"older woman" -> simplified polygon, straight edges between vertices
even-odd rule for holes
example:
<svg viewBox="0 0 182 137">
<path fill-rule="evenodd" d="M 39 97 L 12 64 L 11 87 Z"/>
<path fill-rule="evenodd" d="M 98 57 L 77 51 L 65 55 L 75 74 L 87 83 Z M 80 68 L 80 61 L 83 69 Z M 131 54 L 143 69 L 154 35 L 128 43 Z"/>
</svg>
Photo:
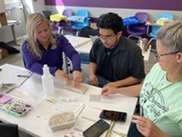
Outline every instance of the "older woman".
<svg viewBox="0 0 182 137">
<path fill-rule="evenodd" d="M 157 38 L 157 50 L 156 57 L 160 63 L 155 64 L 148 75 L 146 77 L 143 84 L 138 85 L 129 87 L 122 88 L 104 87 L 102 90 L 102 95 L 106 96 L 110 94 L 118 93 L 130 95 L 135 96 L 139 96 L 140 94 L 140 98 L 141 112 L 142 112 L 141 116 L 133 116 L 132 122 L 136 124 L 136 128 L 135 132 L 131 127 L 129 132 L 128 137 L 137 137 L 137 131 L 139 136 L 154 137 L 170 137 L 168 136 L 177 137 L 182 137 L 182 21 L 175 21 L 161 28 L 158 33 Z"/>
<path fill-rule="evenodd" d="M 73 69 L 73 81 L 78 82 L 80 82 L 82 78 L 81 74 L 80 59 L 78 54 L 67 39 L 62 35 L 56 36 L 52 34 L 51 30 L 50 23 L 43 15 L 38 13 L 34 13 L 34 14 L 29 15 L 26 27 L 28 35 L 27 34 L 27 39 L 23 42 L 22 47 L 22 55 L 26 65 L 26 68 L 35 73 L 42 75 L 43 73 L 42 69 L 44 64 L 46 64 L 49 66 L 51 74 L 57 77 L 63 78 L 67 80 L 71 80 L 70 79 L 67 73 L 62 70 L 63 60 L 62 55 L 63 57 L 63 52 L 68 56 L 72 63 Z"/>
</svg>

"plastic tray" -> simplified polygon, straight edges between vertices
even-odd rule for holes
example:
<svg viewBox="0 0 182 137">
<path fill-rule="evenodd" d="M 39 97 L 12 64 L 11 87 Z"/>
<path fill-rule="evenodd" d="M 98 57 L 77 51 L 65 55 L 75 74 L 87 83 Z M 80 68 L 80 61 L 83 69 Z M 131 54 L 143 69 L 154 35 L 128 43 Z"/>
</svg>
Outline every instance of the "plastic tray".
<svg viewBox="0 0 182 137">
<path fill-rule="evenodd" d="M 73 126 L 75 122 L 75 117 L 74 112 L 61 112 L 63 113 L 59 113 L 51 116 L 49 120 L 49 125 L 52 130 L 59 130 L 69 128 Z"/>
<path fill-rule="evenodd" d="M 19 99 L 14 98 L 7 95 L 2 95 L 5 97 L 7 98 L 5 99 L 9 99 L 7 101 L 0 103 L 0 109 L 8 113 L 18 117 L 24 116 L 26 114 L 32 109 L 32 105 L 26 102 Z"/>
</svg>

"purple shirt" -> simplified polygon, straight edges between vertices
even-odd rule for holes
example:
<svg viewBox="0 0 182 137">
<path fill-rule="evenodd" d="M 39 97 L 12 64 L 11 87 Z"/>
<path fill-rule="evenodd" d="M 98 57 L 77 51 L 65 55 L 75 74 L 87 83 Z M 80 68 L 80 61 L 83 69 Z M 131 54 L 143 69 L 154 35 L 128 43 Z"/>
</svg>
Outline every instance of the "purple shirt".
<svg viewBox="0 0 182 137">
<path fill-rule="evenodd" d="M 22 56 L 24 60 L 27 69 L 28 69 L 31 71 L 41 75 L 43 74 L 43 70 L 42 69 L 44 64 L 46 64 L 48 65 L 50 69 L 50 73 L 53 75 L 55 75 L 55 71 L 58 69 L 62 70 L 63 60 L 63 52 L 65 53 L 67 57 L 71 60 L 73 68 L 73 72 L 75 70 L 81 71 L 80 58 L 78 52 L 74 49 L 70 43 L 63 35 L 60 35 L 56 37 L 58 45 L 59 46 L 55 49 L 52 49 L 50 44 L 47 50 L 40 44 L 38 45 L 42 53 L 42 58 L 39 60 L 38 58 L 31 54 L 29 50 L 28 49 L 27 41 L 25 41 L 22 45 Z"/>
</svg>

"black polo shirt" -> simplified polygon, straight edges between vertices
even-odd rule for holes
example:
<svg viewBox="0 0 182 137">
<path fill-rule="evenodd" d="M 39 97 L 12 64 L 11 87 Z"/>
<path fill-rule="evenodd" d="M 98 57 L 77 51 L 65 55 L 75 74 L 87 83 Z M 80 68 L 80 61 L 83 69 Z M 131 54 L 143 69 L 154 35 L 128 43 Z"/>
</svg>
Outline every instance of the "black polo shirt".
<svg viewBox="0 0 182 137">
<path fill-rule="evenodd" d="M 90 52 L 90 62 L 96 63 L 97 65 L 97 74 L 103 77 L 109 81 L 115 81 L 124 79 L 130 76 L 132 76 L 136 78 L 144 78 L 145 76 L 144 67 L 144 63 L 142 54 L 141 49 L 137 46 L 135 42 L 123 36 L 122 36 L 119 41 L 118 45 L 115 47 L 110 56 L 107 55 L 107 51 L 99 38 L 94 43 Z"/>
</svg>

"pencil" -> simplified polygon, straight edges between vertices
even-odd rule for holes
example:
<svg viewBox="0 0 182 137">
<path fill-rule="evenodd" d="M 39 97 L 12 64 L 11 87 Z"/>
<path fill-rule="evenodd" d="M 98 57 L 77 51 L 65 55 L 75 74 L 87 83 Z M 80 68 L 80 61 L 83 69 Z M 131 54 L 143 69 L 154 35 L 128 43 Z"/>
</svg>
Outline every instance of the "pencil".
<svg viewBox="0 0 182 137">
<path fill-rule="evenodd" d="M 113 120 L 112 122 L 111 120 L 110 127 L 107 132 L 105 136 L 106 137 L 110 137 L 111 131 L 112 131 L 114 126 L 116 122 L 116 121 Z"/>
</svg>

